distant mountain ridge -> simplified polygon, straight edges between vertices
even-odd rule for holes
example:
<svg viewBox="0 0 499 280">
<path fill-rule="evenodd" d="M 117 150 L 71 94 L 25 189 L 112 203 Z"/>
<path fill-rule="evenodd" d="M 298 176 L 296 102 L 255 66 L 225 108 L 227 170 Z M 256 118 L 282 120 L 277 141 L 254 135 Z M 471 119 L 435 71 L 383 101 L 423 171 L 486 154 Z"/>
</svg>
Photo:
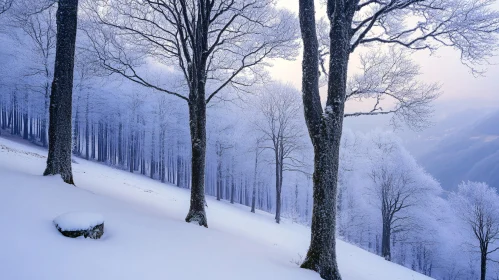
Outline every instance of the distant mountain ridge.
<svg viewBox="0 0 499 280">
<path fill-rule="evenodd" d="M 427 170 L 431 174 L 441 183 L 443 188 L 449 190 L 455 190 L 460 182 L 468 180 L 485 182 L 494 187 L 499 188 L 499 110 L 482 119 L 477 121 L 470 125 L 466 125 L 457 130 L 453 130 L 449 133 L 441 132 L 443 136 L 437 140 L 436 145 L 419 157 L 419 161 Z"/>
</svg>

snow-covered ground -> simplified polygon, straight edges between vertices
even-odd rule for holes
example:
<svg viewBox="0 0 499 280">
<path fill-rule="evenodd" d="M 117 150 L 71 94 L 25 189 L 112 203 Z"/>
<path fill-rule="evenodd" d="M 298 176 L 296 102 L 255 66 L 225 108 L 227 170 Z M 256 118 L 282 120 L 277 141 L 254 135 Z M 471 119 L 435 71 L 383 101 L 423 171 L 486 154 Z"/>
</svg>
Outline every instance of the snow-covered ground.
<svg viewBox="0 0 499 280">
<path fill-rule="evenodd" d="M 308 228 L 285 220 L 279 225 L 275 224 L 272 215 L 262 212 L 250 213 L 248 208 L 217 201 L 209 197 L 207 201 L 208 229 L 183 222 L 189 206 L 189 191 L 160 183 L 142 176 L 132 174 L 80 159 L 73 165 L 76 187 L 66 185 L 57 177 L 41 177 L 45 164 L 46 151 L 0 137 L 0 279 L 13 280 L 20 279 L 24 280 L 143 279 L 157 279 L 188 280 L 193 279 L 216 280 L 232 279 L 249 280 L 306 280 L 321 279 L 316 273 L 299 268 L 296 264 L 306 252 L 310 232 Z M 429 278 L 398 265 L 388 262 L 377 256 L 347 243 L 338 240 L 339 267 L 344 280 L 424 280 Z M 52 220 L 59 215 L 71 211 L 99 212 L 105 217 L 105 235 L 99 240 L 66 238 L 57 231 Z"/>
</svg>

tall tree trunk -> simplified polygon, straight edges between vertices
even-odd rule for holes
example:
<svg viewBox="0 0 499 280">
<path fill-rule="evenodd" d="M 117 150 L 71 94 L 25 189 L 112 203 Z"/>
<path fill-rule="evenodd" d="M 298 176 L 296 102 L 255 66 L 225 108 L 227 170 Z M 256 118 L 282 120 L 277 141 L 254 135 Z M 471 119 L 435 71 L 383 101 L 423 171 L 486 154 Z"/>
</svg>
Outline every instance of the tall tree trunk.
<svg viewBox="0 0 499 280">
<path fill-rule="evenodd" d="M 222 160 L 220 156 L 217 159 L 217 166 L 216 185 L 216 197 L 219 202 L 221 200 L 222 184 Z"/>
<path fill-rule="evenodd" d="M 121 166 L 125 165 L 124 164 L 123 147 L 123 126 L 121 121 L 120 120 L 118 127 L 118 144 L 117 142 L 118 148 L 118 164 Z"/>
<path fill-rule="evenodd" d="M 134 171 L 134 161 L 135 163 L 134 154 L 134 132 L 132 131 L 130 132 L 129 149 L 129 172 L 133 173 Z"/>
<path fill-rule="evenodd" d="M 232 170 L 231 177 L 231 186 L 230 203 L 233 204 L 234 204 L 235 193 L 236 189 L 235 191 L 235 186 L 234 173 L 233 175 L 234 170 Z"/>
<path fill-rule="evenodd" d="M 103 138 L 103 158 L 103 162 L 108 162 L 110 153 L 109 152 L 109 144 L 108 133 L 109 131 L 108 122 L 106 122 L 105 125 L 103 123 L 103 131 L 104 129 Z"/>
<path fill-rule="evenodd" d="M 73 129 L 73 154 L 78 155 L 79 153 L 79 147 L 78 143 L 79 139 L 79 113 L 78 104 L 76 107 L 75 119 Z M 79 100 L 79 98 L 78 97 L 77 104 Z"/>
<path fill-rule="evenodd" d="M 37 133 L 36 136 L 39 140 L 41 136 L 41 119 L 39 118 L 37 118 L 37 122 L 36 123 L 37 125 L 36 132 Z"/>
<path fill-rule="evenodd" d="M 138 128 L 137 131 L 135 135 L 134 136 L 135 141 L 134 146 L 133 152 L 134 154 L 134 171 L 139 171 L 140 161 L 139 152 L 140 142 L 139 133 L 140 135 Z"/>
<path fill-rule="evenodd" d="M 24 125 L 23 126 L 23 139 L 28 140 L 29 138 L 29 126 L 28 121 L 29 119 L 27 111 L 27 108 L 25 108 L 25 112 L 23 116 Z"/>
<path fill-rule="evenodd" d="M 177 155 L 176 172 L 176 185 L 180 187 L 181 187 L 182 173 L 181 162 L 180 147 L 180 143 L 181 142 L 177 141 Z"/>
<path fill-rule="evenodd" d="M 3 117 L 4 115 L 3 102 L 2 103 L 0 99 L 0 136 L 3 128 L 4 130 L 4 117 Z"/>
<path fill-rule="evenodd" d="M 86 117 L 85 132 L 85 152 L 86 152 L 85 156 L 86 160 L 89 160 L 90 154 L 89 147 L 90 141 L 89 137 L 90 133 L 89 120 L 89 111 L 88 96 L 87 98 L 86 111 L 85 115 L 86 113 L 85 119 Z"/>
<path fill-rule="evenodd" d="M 30 128 L 29 139 L 34 139 L 35 122 L 35 118 L 31 117 L 30 118 Z"/>
<path fill-rule="evenodd" d="M 310 225 L 309 212 L 310 205 L 309 202 L 310 198 L 309 189 L 309 183 L 307 182 L 306 196 L 305 207 L 305 217 L 308 225 L 309 223 Z M 310 179 L 307 175 L 307 181 L 311 180 Z"/>
<path fill-rule="evenodd" d="M 2 104 L 2 110 L 1 119 L 2 117 L 1 129 L 4 130 L 6 129 L 7 117 L 6 112 L 6 108 L 5 104 Z"/>
<path fill-rule="evenodd" d="M 151 155 L 150 164 L 150 178 L 154 178 L 155 172 L 155 130 L 154 127 L 152 131 L 151 142 L 151 152 L 150 157 Z"/>
<path fill-rule="evenodd" d="M 145 152 L 145 132 L 144 130 L 141 134 L 142 141 L 141 140 L 141 144 L 142 142 L 140 152 L 141 154 L 141 173 L 142 175 L 146 175 Z"/>
<path fill-rule="evenodd" d="M 383 220 L 382 231 L 382 242 L 381 246 L 382 256 L 385 260 L 390 261 L 391 261 L 391 229 L 390 222 L 385 219 Z"/>
<path fill-rule="evenodd" d="M 253 179 L 252 200 L 251 201 L 251 212 L 254 213 L 255 213 L 256 196 L 257 188 L 257 178 L 258 164 L 259 146 L 259 141 L 257 141 L 257 144 L 255 154 L 255 161 Z"/>
<path fill-rule="evenodd" d="M 6 112 L 6 107 L 4 103 L 0 104 L 1 113 L 0 116 L 0 133 L 1 135 L 1 130 L 7 129 L 6 128 L 7 117 Z"/>
<path fill-rule="evenodd" d="M 4 109 L 3 104 L 4 103 L 0 102 L 0 136 L 2 133 L 2 129 L 4 129 Z"/>
<path fill-rule="evenodd" d="M 165 138 L 166 134 L 165 130 L 162 126 L 161 130 L 160 143 L 160 151 L 161 165 L 160 169 L 161 175 L 161 182 L 165 183 L 164 182 L 166 181 L 166 177 L 165 170 L 166 172 L 165 155 Z M 171 182 L 170 178 L 170 162 L 168 167 L 169 182 Z M 169 163 L 170 161 L 170 150 L 168 150 L 168 157 Z"/>
<path fill-rule="evenodd" d="M 282 165 L 283 164 L 278 161 L 276 164 L 276 212 L 275 219 L 276 223 L 280 224 L 281 210 L 281 205 L 282 199 L 281 195 L 282 191 Z"/>
<path fill-rule="evenodd" d="M 280 223 L 281 214 L 282 202 L 282 190 L 280 187 L 277 189 L 276 198 L 276 214 L 275 219 L 276 223 Z"/>
<path fill-rule="evenodd" d="M 101 122 L 100 119 L 97 125 L 97 161 L 100 162 L 101 162 L 102 153 L 102 149 L 101 132 Z"/>
<path fill-rule="evenodd" d="M 342 279 L 337 266 L 336 249 L 336 210 L 339 151 L 344 112 L 344 104 L 346 96 L 346 87 L 347 71 L 350 49 L 351 27 L 356 1 L 328 0 L 327 11 L 330 23 L 330 55 L 327 102 L 324 114 L 321 105 L 318 84 L 319 77 L 318 44 L 315 21 L 315 9 L 313 0 L 299 0 L 299 12 L 301 33 L 304 46 L 302 68 L 303 73 L 302 87 L 305 118 L 314 149 L 314 165 L 313 184 L 314 192 L 313 211 L 311 229 L 311 243 L 304 262 L 301 267 L 317 271 L 324 280 L 337 280 Z"/>
<path fill-rule="evenodd" d="M 216 173 L 216 197 L 219 202 L 221 200 L 222 184 L 222 157 L 223 153 L 222 144 L 218 141 L 217 140 L 216 147 L 217 162 Z"/>
<path fill-rule="evenodd" d="M 56 60 L 55 58 L 54 78 L 50 101 L 49 154 L 48 152 L 47 167 L 43 175 L 53 175 L 60 174 L 65 183 L 74 184 L 71 166 L 71 152 L 72 98 L 74 59 L 77 23 L 77 16 L 78 0 L 59 0 L 56 18 L 57 27 Z"/>
<path fill-rule="evenodd" d="M 301 217 L 301 215 L 299 207 L 299 194 L 298 183 L 295 183 L 295 195 L 294 208 L 295 216 L 297 220 Z"/>
<path fill-rule="evenodd" d="M 481 264 L 480 269 L 481 267 L 481 273 L 480 280 L 485 280 L 486 278 L 486 272 L 487 254 L 487 249 L 486 247 L 484 251 L 482 248 L 481 253 Z"/>
<path fill-rule="evenodd" d="M 12 104 L 9 109 L 10 109 L 9 114 L 7 128 L 11 128 L 12 126 L 12 117 L 13 111 Z"/>
<path fill-rule="evenodd" d="M 95 124 L 93 123 L 91 123 L 91 156 L 92 159 L 95 160 L 96 146 L 95 139 L 96 141 L 95 132 Z"/>
<path fill-rule="evenodd" d="M 10 134 L 14 135 L 15 133 L 15 105 L 16 107 L 15 102 L 15 93 L 13 93 L 12 98 L 11 110 L 10 112 L 9 125 L 11 132 L 10 130 Z"/>
<path fill-rule="evenodd" d="M 50 101 L 50 85 L 48 82 L 45 85 L 45 90 L 44 109 L 45 109 L 43 113 L 41 128 L 40 140 L 42 144 L 43 148 L 48 146 L 47 139 L 47 111 L 50 111 L 49 105 Z M 48 81 L 49 77 L 46 73 L 47 82 Z"/>
<path fill-rule="evenodd" d="M 279 139 L 277 143 L 274 145 L 275 153 L 275 159 L 276 161 L 275 166 L 276 188 L 276 212 L 275 219 L 276 223 L 280 223 L 281 214 L 282 198 L 281 196 L 282 192 L 283 170 L 283 152 L 281 148 L 282 148 L 282 139 Z"/>
<path fill-rule="evenodd" d="M 205 174 L 206 135 L 206 104 L 204 90 L 204 84 L 202 85 L 198 85 L 197 92 L 190 94 L 189 109 L 190 127 L 192 156 L 191 173 L 191 191 L 190 208 L 185 222 L 196 222 L 201 226 L 208 227 L 205 209 L 205 196 L 204 192 Z"/>
</svg>

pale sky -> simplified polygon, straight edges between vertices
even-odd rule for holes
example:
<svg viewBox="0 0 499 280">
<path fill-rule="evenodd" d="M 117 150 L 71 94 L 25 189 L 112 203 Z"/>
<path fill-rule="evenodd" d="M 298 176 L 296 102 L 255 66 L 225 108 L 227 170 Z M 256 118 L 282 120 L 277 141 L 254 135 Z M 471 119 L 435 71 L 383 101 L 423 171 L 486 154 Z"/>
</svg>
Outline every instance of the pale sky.
<svg viewBox="0 0 499 280">
<path fill-rule="evenodd" d="M 431 56 L 426 51 L 422 51 L 415 54 L 413 58 L 421 66 L 422 80 L 428 82 L 437 82 L 441 84 L 442 94 L 440 98 L 434 103 L 438 114 L 444 113 L 448 110 L 456 111 L 466 109 L 470 107 L 499 107 L 499 57 L 495 57 L 493 61 L 494 65 L 488 66 L 488 70 L 483 77 L 474 77 L 466 66 L 462 65 L 460 61 L 458 52 L 450 48 L 441 48 L 437 53 Z M 280 60 L 274 62 L 274 66 L 270 69 L 271 75 L 276 79 L 293 85 L 300 90 L 301 86 L 301 54 L 295 61 L 288 61 Z M 284 7 L 296 13 L 298 12 L 298 0 L 277 0 L 279 6 Z M 322 16 L 325 12 L 323 7 L 317 3 L 315 8 L 319 8 L 316 17 Z M 350 65 L 350 70 L 354 69 L 356 65 Z M 497 6 L 499 9 L 499 1 L 497 1 Z"/>
</svg>

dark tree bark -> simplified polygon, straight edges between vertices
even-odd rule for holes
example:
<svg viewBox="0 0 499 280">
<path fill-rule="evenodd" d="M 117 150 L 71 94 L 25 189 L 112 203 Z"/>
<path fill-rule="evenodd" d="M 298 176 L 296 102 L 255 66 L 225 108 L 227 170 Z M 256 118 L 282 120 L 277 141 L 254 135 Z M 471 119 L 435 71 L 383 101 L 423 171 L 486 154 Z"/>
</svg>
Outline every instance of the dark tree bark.
<svg viewBox="0 0 499 280">
<path fill-rule="evenodd" d="M 156 146 L 155 139 L 155 129 L 153 129 L 151 139 L 151 148 L 150 171 L 150 178 L 153 179 L 156 171 L 155 168 L 156 163 L 155 160 L 155 144 Z"/>
<path fill-rule="evenodd" d="M 180 155 L 180 151 L 179 150 L 177 156 L 176 173 L 176 184 L 178 187 L 182 187 L 183 174 L 181 173 L 183 172 L 182 167 L 182 160 Z"/>
<path fill-rule="evenodd" d="M 0 135 L 2 134 L 2 130 L 4 126 L 4 116 L 3 118 L 4 114 L 3 103 L 0 102 Z"/>
<path fill-rule="evenodd" d="M 385 221 L 383 222 L 382 231 L 382 243 L 381 247 L 382 253 L 382 257 L 386 260 L 391 261 L 391 222 L 389 221 Z"/>
<path fill-rule="evenodd" d="M 486 248 L 481 248 L 481 263 L 480 268 L 481 273 L 480 280 L 485 280 L 486 278 L 486 272 L 487 254 L 487 248 L 485 247 Z"/>
<path fill-rule="evenodd" d="M 2 130 L 5 130 L 7 126 L 6 127 L 7 121 L 7 110 L 5 106 L 5 104 L 3 104 L 2 107 L 2 112 L 1 116 L 2 120 L 1 127 Z"/>
<path fill-rule="evenodd" d="M 78 104 L 76 107 L 75 120 L 73 130 L 73 154 L 78 155 L 79 155 L 79 113 Z M 79 97 L 78 99 L 76 104 L 80 103 L 79 102 Z"/>
<path fill-rule="evenodd" d="M 160 141 L 159 139 L 160 145 L 160 174 L 160 179 L 163 184 L 166 180 L 166 174 L 165 153 L 165 142 L 166 130 L 163 125 L 161 126 Z M 169 182 L 171 182 L 170 173 L 170 164 L 168 164 L 168 170 Z M 170 150 L 168 150 L 168 156 L 169 154 L 170 156 Z"/>
<path fill-rule="evenodd" d="M 133 173 L 134 171 L 134 161 L 135 163 L 134 154 L 134 132 L 132 131 L 130 132 L 129 149 L 129 172 Z"/>
<path fill-rule="evenodd" d="M 314 164 L 313 185 L 314 191 L 313 212 L 311 228 L 311 244 L 305 260 L 301 267 L 317 271 L 321 277 L 327 280 L 337 280 L 341 278 L 337 265 L 335 245 L 336 241 L 335 233 L 336 225 L 336 202 L 340 141 L 341 137 L 344 112 L 344 104 L 346 96 L 346 87 L 347 69 L 350 50 L 350 39 L 351 25 L 356 3 L 355 1 L 327 0 L 327 12 L 330 23 L 330 59 L 326 108 L 324 114 L 320 101 L 318 82 L 319 76 L 318 44 L 315 20 L 315 9 L 313 0 L 299 0 L 300 25 L 304 47 L 302 68 L 303 74 L 302 87 L 305 118 L 314 149 Z"/>
<path fill-rule="evenodd" d="M 257 142 L 255 153 L 255 161 L 253 179 L 252 197 L 251 204 L 251 212 L 254 213 L 255 213 L 256 196 L 257 188 L 257 178 L 258 164 L 259 148 L 260 142 L 258 139 Z"/>
<path fill-rule="evenodd" d="M 117 142 L 118 148 L 118 163 L 120 166 L 124 166 L 124 161 L 125 163 L 123 152 L 123 125 L 121 121 L 120 120 L 118 127 L 118 144 Z"/>
<path fill-rule="evenodd" d="M 54 75 L 50 100 L 49 135 L 49 150 L 46 169 L 44 175 L 53 175 L 60 174 L 65 183 L 74 184 L 71 166 L 71 153 L 72 99 L 74 60 L 75 47 L 77 24 L 77 16 L 78 0 L 60 0 L 56 16 L 57 28 L 57 36 L 56 53 Z"/>
<path fill-rule="evenodd" d="M 190 207 L 188 214 L 186 218 L 186 222 L 196 222 L 201 226 L 208 227 L 205 209 L 205 196 L 204 192 L 205 174 L 206 135 L 206 104 L 204 90 L 204 80 L 202 76 L 204 72 L 204 67 L 202 67 L 196 77 L 199 82 L 195 84 L 194 92 L 191 92 L 189 98 L 189 107 L 190 127 L 192 156 L 191 173 L 191 179 L 192 181 Z"/>
<path fill-rule="evenodd" d="M 233 204 L 234 204 L 235 195 L 236 189 L 234 177 L 234 174 L 231 174 L 231 190 L 230 203 Z M 234 170 L 231 171 L 234 172 Z"/>
<path fill-rule="evenodd" d="M 95 140 L 95 127 L 94 123 L 92 123 L 90 124 L 91 130 L 91 158 L 95 160 L 95 147 L 96 149 Z"/>
<path fill-rule="evenodd" d="M 275 219 L 276 223 L 280 223 L 281 209 L 281 205 L 282 197 L 281 199 L 282 189 L 282 184 L 283 176 L 282 178 L 283 171 L 283 167 L 282 156 L 281 158 L 279 151 L 278 153 L 278 148 L 276 148 L 275 156 L 276 162 L 275 166 L 275 170 L 276 182 L 275 180 L 276 188 L 276 210 Z"/>
<path fill-rule="evenodd" d="M 217 160 L 217 169 L 216 174 L 217 172 L 216 179 L 216 198 L 219 202 L 221 200 L 222 184 L 222 162 L 220 156 Z"/>
<path fill-rule="evenodd" d="M 85 159 L 88 160 L 89 160 L 90 155 L 89 146 L 90 139 L 89 122 L 89 105 L 88 94 L 87 96 L 86 104 L 85 119 Z"/>
<path fill-rule="evenodd" d="M 50 98 L 50 86 L 48 82 L 45 85 L 45 109 L 43 115 L 40 139 L 41 142 L 43 147 L 47 147 L 48 146 L 47 137 L 47 127 L 46 112 L 49 111 L 50 113 L 50 106 L 49 108 Z M 46 67 L 45 72 L 46 73 L 48 73 L 48 69 Z M 48 74 L 46 74 L 47 79 L 49 77 Z M 54 78 L 55 80 L 55 75 Z"/>
<path fill-rule="evenodd" d="M 29 121 L 28 113 L 24 113 L 23 118 L 24 123 L 23 128 L 23 139 L 28 140 L 29 138 L 29 130 L 28 119 Z"/>
<path fill-rule="evenodd" d="M 108 124 L 106 121 L 105 126 L 103 124 L 103 131 L 104 129 L 103 138 L 104 139 L 103 142 L 104 149 L 103 156 L 103 162 L 108 162 L 109 160 L 110 153 L 109 152 L 109 146 L 110 142 L 108 137 L 109 133 L 109 129 Z"/>
<path fill-rule="evenodd" d="M 222 145 L 221 143 L 217 141 L 216 146 L 217 161 L 216 176 L 216 198 L 219 202 L 221 200 L 222 182 L 222 160 L 223 150 Z"/>
</svg>

